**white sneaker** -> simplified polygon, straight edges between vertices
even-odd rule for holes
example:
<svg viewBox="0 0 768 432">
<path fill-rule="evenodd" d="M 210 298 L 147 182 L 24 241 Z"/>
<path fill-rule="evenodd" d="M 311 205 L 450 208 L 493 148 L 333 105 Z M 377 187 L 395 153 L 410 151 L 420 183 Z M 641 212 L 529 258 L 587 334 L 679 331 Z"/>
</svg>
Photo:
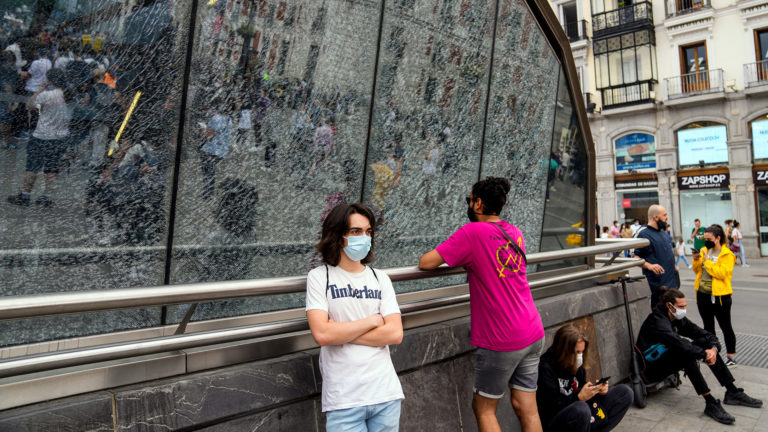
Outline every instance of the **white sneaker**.
<svg viewBox="0 0 768 432">
<path fill-rule="evenodd" d="M 742 267 L 749 267 L 751 266 L 747 264 L 743 264 Z"/>
<path fill-rule="evenodd" d="M 688 268 L 691 269 L 692 267 L 692 265 L 689 265 Z"/>
</svg>

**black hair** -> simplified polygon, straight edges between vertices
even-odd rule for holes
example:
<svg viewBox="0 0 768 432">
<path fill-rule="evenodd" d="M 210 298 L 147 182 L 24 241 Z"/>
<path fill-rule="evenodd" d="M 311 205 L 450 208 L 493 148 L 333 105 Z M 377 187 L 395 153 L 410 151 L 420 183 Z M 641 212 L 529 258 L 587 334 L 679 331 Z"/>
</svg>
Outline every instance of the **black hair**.
<svg viewBox="0 0 768 432">
<path fill-rule="evenodd" d="M 725 246 L 728 242 L 724 230 L 719 224 L 713 224 L 705 229 L 705 232 L 711 233 L 716 237 L 720 237 L 720 244 Z"/>
<path fill-rule="evenodd" d="M 46 76 L 47 81 L 55 87 L 62 90 L 65 102 L 69 102 L 73 100 L 75 95 L 73 90 L 69 88 L 67 81 L 66 73 L 62 69 L 56 68 L 52 68 L 47 71 Z"/>
<path fill-rule="evenodd" d="M 507 200 L 507 195 L 511 187 L 509 182 L 506 178 L 496 177 L 487 177 L 486 179 L 479 181 L 472 186 L 472 194 L 474 198 L 481 198 L 483 205 L 483 214 L 487 215 L 500 214 Z"/>
<path fill-rule="evenodd" d="M 342 203 L 334 207 L 329 213 L 323 221 L 321 239 L 314 247 L 321 253 L 323 262 L 329 265 L 338 266 L 341 256 L 341 252 L 344 247 L 344 238 L 349 228 L 349 219 L 351 214 L 360 214 L 364 216 L 368 219 L 371 229 L 375 232 L 376 219 L 370 208 L 361 203 L 356 203 L 350 204 Z M 367 256 L 361 260 L 362 265 L 374 261 L 374 237 L 372 234 L 371 239 L 371 249 Z"/>
<path fill-rule="evenodd" d="M 658 291 L 657 294 L 660 304 L 666 305 L 668 303 L 672 303 L 673 305 L 676 303 L 676 299 L 685 298 L 685 295 L 680 290 L 673 288 L 669 288 L 665 286 L 661 286 Z"/>
<path fill-rule="evenodd" d="M 741 225 L 740 224 L 737 220 L 733 220 L 733 225 L 732 223 L 733 228 L 737 228 Z"/>
</svg>

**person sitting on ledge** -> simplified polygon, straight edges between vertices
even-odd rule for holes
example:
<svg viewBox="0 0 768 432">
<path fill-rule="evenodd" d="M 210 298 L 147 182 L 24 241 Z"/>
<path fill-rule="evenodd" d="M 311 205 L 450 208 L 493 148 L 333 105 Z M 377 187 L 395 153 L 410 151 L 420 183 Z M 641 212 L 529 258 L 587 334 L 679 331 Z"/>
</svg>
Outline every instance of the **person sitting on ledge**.
<svg viewBox="0 0 768 432">
<path fill-rule="evenodd" d="M 558 329 L 551 346 L 540 359 L 538 381 L 537 404 L 544 431 L 592 432 L 613 430 L 623 418 L 633 400 L 633 392 L 626 384 L 620 384 L 610 389 L 607 380 L 599 384 L 587 382 L 584 360 L 588 358 L 587 349 L 590 341 L 573 325 L 569 324 Z"/>
<path fill-rule="evenodd" d="M 762 407 L 762 401 L 748 396 L 743 389 L 735 387 L 735 380 L 719 354 L 720 345 L 716 337 L 685 318 L 687 305 L 685 296 L 680 290 L 661 287 L 659 291 L 659 301 L 652 313 L 648 316 L 641 327 L 637 341 L 637 346 L 644 356 L 646 365 L 644 374 L 649 381 L 661 381 L 666 377 L 683 369 L 690 380 L 697 394 L 702 395 L 706 401 L 705 414 L 723 424 L 732 424 L 736 421 L 711 394 L 708 386 L 699 368 L 698 360 L 702 360 L 707 364 L 718 381 L 726 390 L 723 402 L 730 405 L 740 405 L 756 408 Z"/>
</svg>

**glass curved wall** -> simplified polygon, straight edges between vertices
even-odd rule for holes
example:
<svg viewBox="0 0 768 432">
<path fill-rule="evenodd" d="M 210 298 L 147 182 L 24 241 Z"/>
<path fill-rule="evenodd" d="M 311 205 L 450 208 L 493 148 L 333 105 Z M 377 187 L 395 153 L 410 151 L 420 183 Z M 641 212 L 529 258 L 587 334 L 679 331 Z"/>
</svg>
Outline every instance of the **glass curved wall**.
<svg viewBox="0 0 768 432">
<path fill-rule="evenodd" d="M 465 197 L 474 182 L 489 175 L 508 177 L 514 185 L 502 216 L 524 229 L 528 253 L 582 245 L 587 193 L 587 151 L 563 68 L 545 33 L 525 2 L 512 0 L 443 1 L 375 0 L 355 1 L 271 0 L 151 1 L 72 0 L 48 2 L 6 2 L 0 9 L 8 17 L 0 29 L 4 55 L 0 75 L 4 87 L 0 104 L 0 159 L 3 199 L 0 203 L 0 268 L 3 296 L 299 275 L 320 263 L 314 248 L 324 215 L 338 202 L 365 201 L 377 214 L 377 268 L 414 265 L 422 253 L 432 248 L 465 222 Z M 178 322 L 189 307 L 171 306 L 0 323 L 0 347 Z M 207 303 L 199 306 L 192 320 L 302 307 L 302 294 Z M 464 281 L 455 277 L 397 285 L 400 292 Z"/>
</svg>

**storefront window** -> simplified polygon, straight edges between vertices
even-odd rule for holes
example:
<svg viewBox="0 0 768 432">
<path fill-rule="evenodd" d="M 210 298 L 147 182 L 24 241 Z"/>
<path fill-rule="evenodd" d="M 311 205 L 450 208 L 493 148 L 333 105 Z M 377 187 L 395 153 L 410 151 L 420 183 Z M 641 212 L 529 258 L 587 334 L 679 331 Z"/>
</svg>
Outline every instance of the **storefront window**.
<svg viewBox="0 0 768 432">
<path fill-rule="evenodd" d="M 757 190 L 759 219 L 759 236 L 761 255 L 764 256 L 768 256 L 768 188 L 761 188 Z"/>
<path fill-rule="evenodd" d="M 639 220 L 641 224 L 647 223 L 647 218 L 648 210 L 651 205 L 659 203 L 658 192 L 655 190 L 634 190 L 628 191 L 616 190 L 617 204 L 617 219 L 621 222 L 627 222 L 632 223 L 635 219 Z"/>
<path fill-rule="evenodd" d="M 642 133 L 633 133 L 617 139 L 614 143 L 616 163 L 616 171 L 624 171 L 646 169 L 655 169 L 656 165 L 655 148 L 655 139 L 653 135 Z"/>
<path fill-rule="evenodd" d="M 687 244 L 690 240 L 690 236 L 694 228 L 694 220 L 698 218 L 704 227 L 714 224 L 718 224 L 723 225 L 725 220 L 732 219 L 732 210 L 731 195 L 729 189 L 711 189 L 698 191 L 690 190 L 684 190 L 680 191 L 680 200 L 682 233 L 672 233 L 676 237 L 681 235 Z"/>
</svg>

